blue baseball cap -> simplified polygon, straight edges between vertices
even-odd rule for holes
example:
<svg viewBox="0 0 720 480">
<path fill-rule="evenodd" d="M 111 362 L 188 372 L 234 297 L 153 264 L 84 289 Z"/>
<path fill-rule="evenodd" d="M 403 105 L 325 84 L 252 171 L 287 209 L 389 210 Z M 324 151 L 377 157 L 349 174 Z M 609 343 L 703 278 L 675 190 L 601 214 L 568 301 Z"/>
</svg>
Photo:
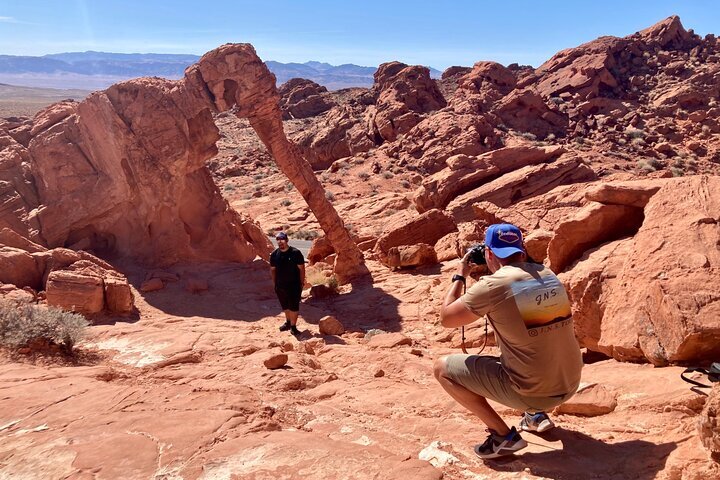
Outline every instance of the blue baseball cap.
<svg viewBox="0 0 720 480">
<path fill-rule="evenodd" d="M 486 232 L 485 241 L 486 247 L 490 248 L 495 256 L 499 258 L 504 259 L 512 255 L 520 252 L 524 252 L 522 234 L 518 227 L 511 224 L 493 224 L 487 228 Z"/>
<path fill-rule="evenodd" d="M 288 240 L 288 237 L 286 233 L 284 232 L 278 232 L 275 237 L 277 241 L 278 240 Z"/>
</svg>

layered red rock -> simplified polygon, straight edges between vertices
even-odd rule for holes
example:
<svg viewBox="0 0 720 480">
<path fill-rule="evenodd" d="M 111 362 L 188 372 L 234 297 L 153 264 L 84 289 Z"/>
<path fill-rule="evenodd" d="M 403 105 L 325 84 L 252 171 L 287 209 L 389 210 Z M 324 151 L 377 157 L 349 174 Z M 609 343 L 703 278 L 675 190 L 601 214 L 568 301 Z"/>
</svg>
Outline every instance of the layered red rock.
<svg viewBox="0 0 720 480">
<path fill-rule="evenodd" d="M 417 210 L 421 213 L 432 208 L 444 208 L 453 199 L 459 195 L 477 187 L 488 181 L 525 166 L 546 162 L 561 155 L 565 151 L 560 147 L 536 147 L 525 145 L 520 145 L 498 149 L 478 156 L 457 155 L 446 159 L 447 168 L 423 180 L 421 187 L 416 191 L 414 200 Z"/>
<path fill-rule="evenodd" d="M 389 252 L 392 247 L 397 247 L 403 245 L 414 245 L 420 243 L 424 243 L 428 245 L 433 245 L 441 238 L 447 234 L 457 229 L 457 227 L 453 219 L 439 210 L 435 209 L 426 212 L 410 220 L 399 225 L 389 225 L 386 231 L 379 237 L 375 246 L 374 250 L 380 257 L 383 262 L 387 264 Z"/>
<path fill-rule="evenodd" d="M 312 117 L 322 113 L 335 106 L 335 103 L 327 93 L 327 88 L 312 81 L 300 78 L 293 78 L 281 85 L 278 90 L 280 97 L 280 105 L 283 115 L 283 119 L 304 118 Z"/>
<path fill-rule="evenodd" d="M 717 323 L 717 267 L 720 263 L 720 252 L 717 247 L 720 240 L 718 221 L 720 217 L 720 178 L 708 176 L 697 176 L 666 181 L 645 207 L 643 224 L 634 237 L 633 245 L 618 280 L 619 288 L 615 288 L 608 302 L 603 320 L 599 348 L 617 358 L 627 360 L 645 359 L 659 365 L 675 362 L 695 363 L 717 358 L 720 353 L 720 327 Z"/>
</svg>

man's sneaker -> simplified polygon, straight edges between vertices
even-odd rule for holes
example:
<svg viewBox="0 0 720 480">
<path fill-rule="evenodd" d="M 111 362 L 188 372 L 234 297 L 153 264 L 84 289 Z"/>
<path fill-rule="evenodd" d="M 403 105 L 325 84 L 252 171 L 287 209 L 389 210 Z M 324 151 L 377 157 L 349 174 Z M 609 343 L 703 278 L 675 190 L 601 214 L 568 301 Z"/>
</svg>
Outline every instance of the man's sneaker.
<svg viewBox="0 0 720 480">
<path fill-rule="evenodd" d="M 290 322 L 288 321 L 287 320 L 284 324 L 279 327 L 279 329 L 281 332 L 285 331 L 290 330 L 292 326 Z"/>
<path fill-rule="evenodd" d="M 294 336 L 300 335 L 301 332 L 299 331 L 295 325 L 292 325 L 290 328 L 292 335 L 296 335 Z"/>
<path fill-rule="evenodd" d="M 540 433 L 545 432 L 555 427 L 553 422 L 546 413 L 540 412 L 533 414 L 525 412 L 520 422 L 520 429 L 524 431 L 536 432 Z"/>
<path fill-rule="evenodd" d="M 512 454 L 526 447 L 527 443 L 520 435 L 513 426 L 508 435 L 504 436 L 499 435 L 492 430 L 488 430 L 490 434 L 484 443 L 476 445 L 474 449 L 476 455 L 482 459 L 490 459 Z"/>
</svg>

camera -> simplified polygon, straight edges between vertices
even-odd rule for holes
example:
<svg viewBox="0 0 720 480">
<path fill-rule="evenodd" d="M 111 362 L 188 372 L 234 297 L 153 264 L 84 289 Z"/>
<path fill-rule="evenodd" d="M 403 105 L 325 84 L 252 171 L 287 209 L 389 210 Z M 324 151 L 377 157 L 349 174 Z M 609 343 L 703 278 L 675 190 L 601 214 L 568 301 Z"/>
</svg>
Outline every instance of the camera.
<svg viewBox="0 0 720 480">
<path fill-rule="evenodd" d="M 486 245 L 483 243 L 477 244 L 472 246 L 468 251 L 469 255 L 469 261 L 477 265 L 486 265 L 485 253 Z"/>
</svg>

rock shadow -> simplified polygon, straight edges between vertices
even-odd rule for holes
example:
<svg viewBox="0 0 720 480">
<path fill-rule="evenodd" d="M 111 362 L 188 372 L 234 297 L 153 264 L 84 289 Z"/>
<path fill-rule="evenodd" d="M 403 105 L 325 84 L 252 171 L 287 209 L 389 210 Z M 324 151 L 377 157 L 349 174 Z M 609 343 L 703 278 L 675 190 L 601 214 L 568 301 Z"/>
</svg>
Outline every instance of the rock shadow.
<svg viewBox="0 0 720 480">
<path fill-rule="evenodd" d="M 214 319 L 253 322 L 274 317 L 282 318 L 282 311 L 273 288 L 269 265 L 265 261 L 257 260 L 249 264 L 229 263 L 178 265 L 166 268 L 161 271 L 178 275 L 179 281 L 166 283 L 163 289 L 155 292 L 141 293 L 139 288 L 153 269 L 132 265 L 116 265 L 135 289 L 134 293 L 143 299 L 136 298 L 136 304 L 143 301 L 167 314 L 179 317 L 200 317 Z M 400 300 L 374 286 L 371 278 L 367 277 L 353 282 L 352 291 L 323 299 L 303 298 L 300 307 L 300 329 L 305 322 L 316 326 L 325 315 L 333 315 L 342 323 L 347 331 L 365 332 L 370 329 L 380 329 L 389 332 L 402 330 L 398 307 Z M 184 289 L 186 279 L 207 281 L 208 290 L 198 293 L 190 293 Z"/>
<path fill-rule="evenodd" d="M 401 322 L 399 311 L 400 300 L 390 295 L 374 285 L 370 278 L 363 278 L 353 282 L 351 292 L 320 299 L 304 299 L 299 311 L 301 319 L 316 325 L 323 316 L 331 315 L 338 319 L 348 332 L 365 332 L 371 329 L 379 329 L 389 332 L 401 331 Z"/>
<path fill-rule="evenodd" d="M 656 478 L 658 473 L 664 469 L 667 458 L 672 451 L 677 448 L 677 444 L 673 442 L 657 444 L 643 440 L 632 440 L 613 443 L 607 443 L 593 438 L 581 432 L 563 429 L 558 427 L 541 436 L 544 440 L 562 443 L 562 448 L 547 447 L 545 452 L 529 452 L 516 457 L 487 461 L 486 465 L 498 471 L 517 471 L 519 461 L 534 475 L 559 480 L 586 478 L 603 478 L 648 480 Z M 530 443 L 536 443 L 534 434 L 524 433 L 523 438 Z"/>
<path fill-rule="evenodd" d="M 179 317 L 200 317 L 212 319 L 252 322 L 282 314 L 273 288 L 269 268 L 264 260 L 256 260 L 248 264 L 234 263 L 215 263 L 181 264 L 161 269 L 148 268 L 135 265 L 116 265 L 135 289 L 136 304 L 143 302 L 168 314 Z M 152 292 L 140 293 L 140 288 L 147 275 L 155 270 L 178 275 L 178 281 L 166 281 L 163 289 Z M 189 280 L 207 282 L 207 290 L 193 293 L 185 289 Z"/>
</svg>

